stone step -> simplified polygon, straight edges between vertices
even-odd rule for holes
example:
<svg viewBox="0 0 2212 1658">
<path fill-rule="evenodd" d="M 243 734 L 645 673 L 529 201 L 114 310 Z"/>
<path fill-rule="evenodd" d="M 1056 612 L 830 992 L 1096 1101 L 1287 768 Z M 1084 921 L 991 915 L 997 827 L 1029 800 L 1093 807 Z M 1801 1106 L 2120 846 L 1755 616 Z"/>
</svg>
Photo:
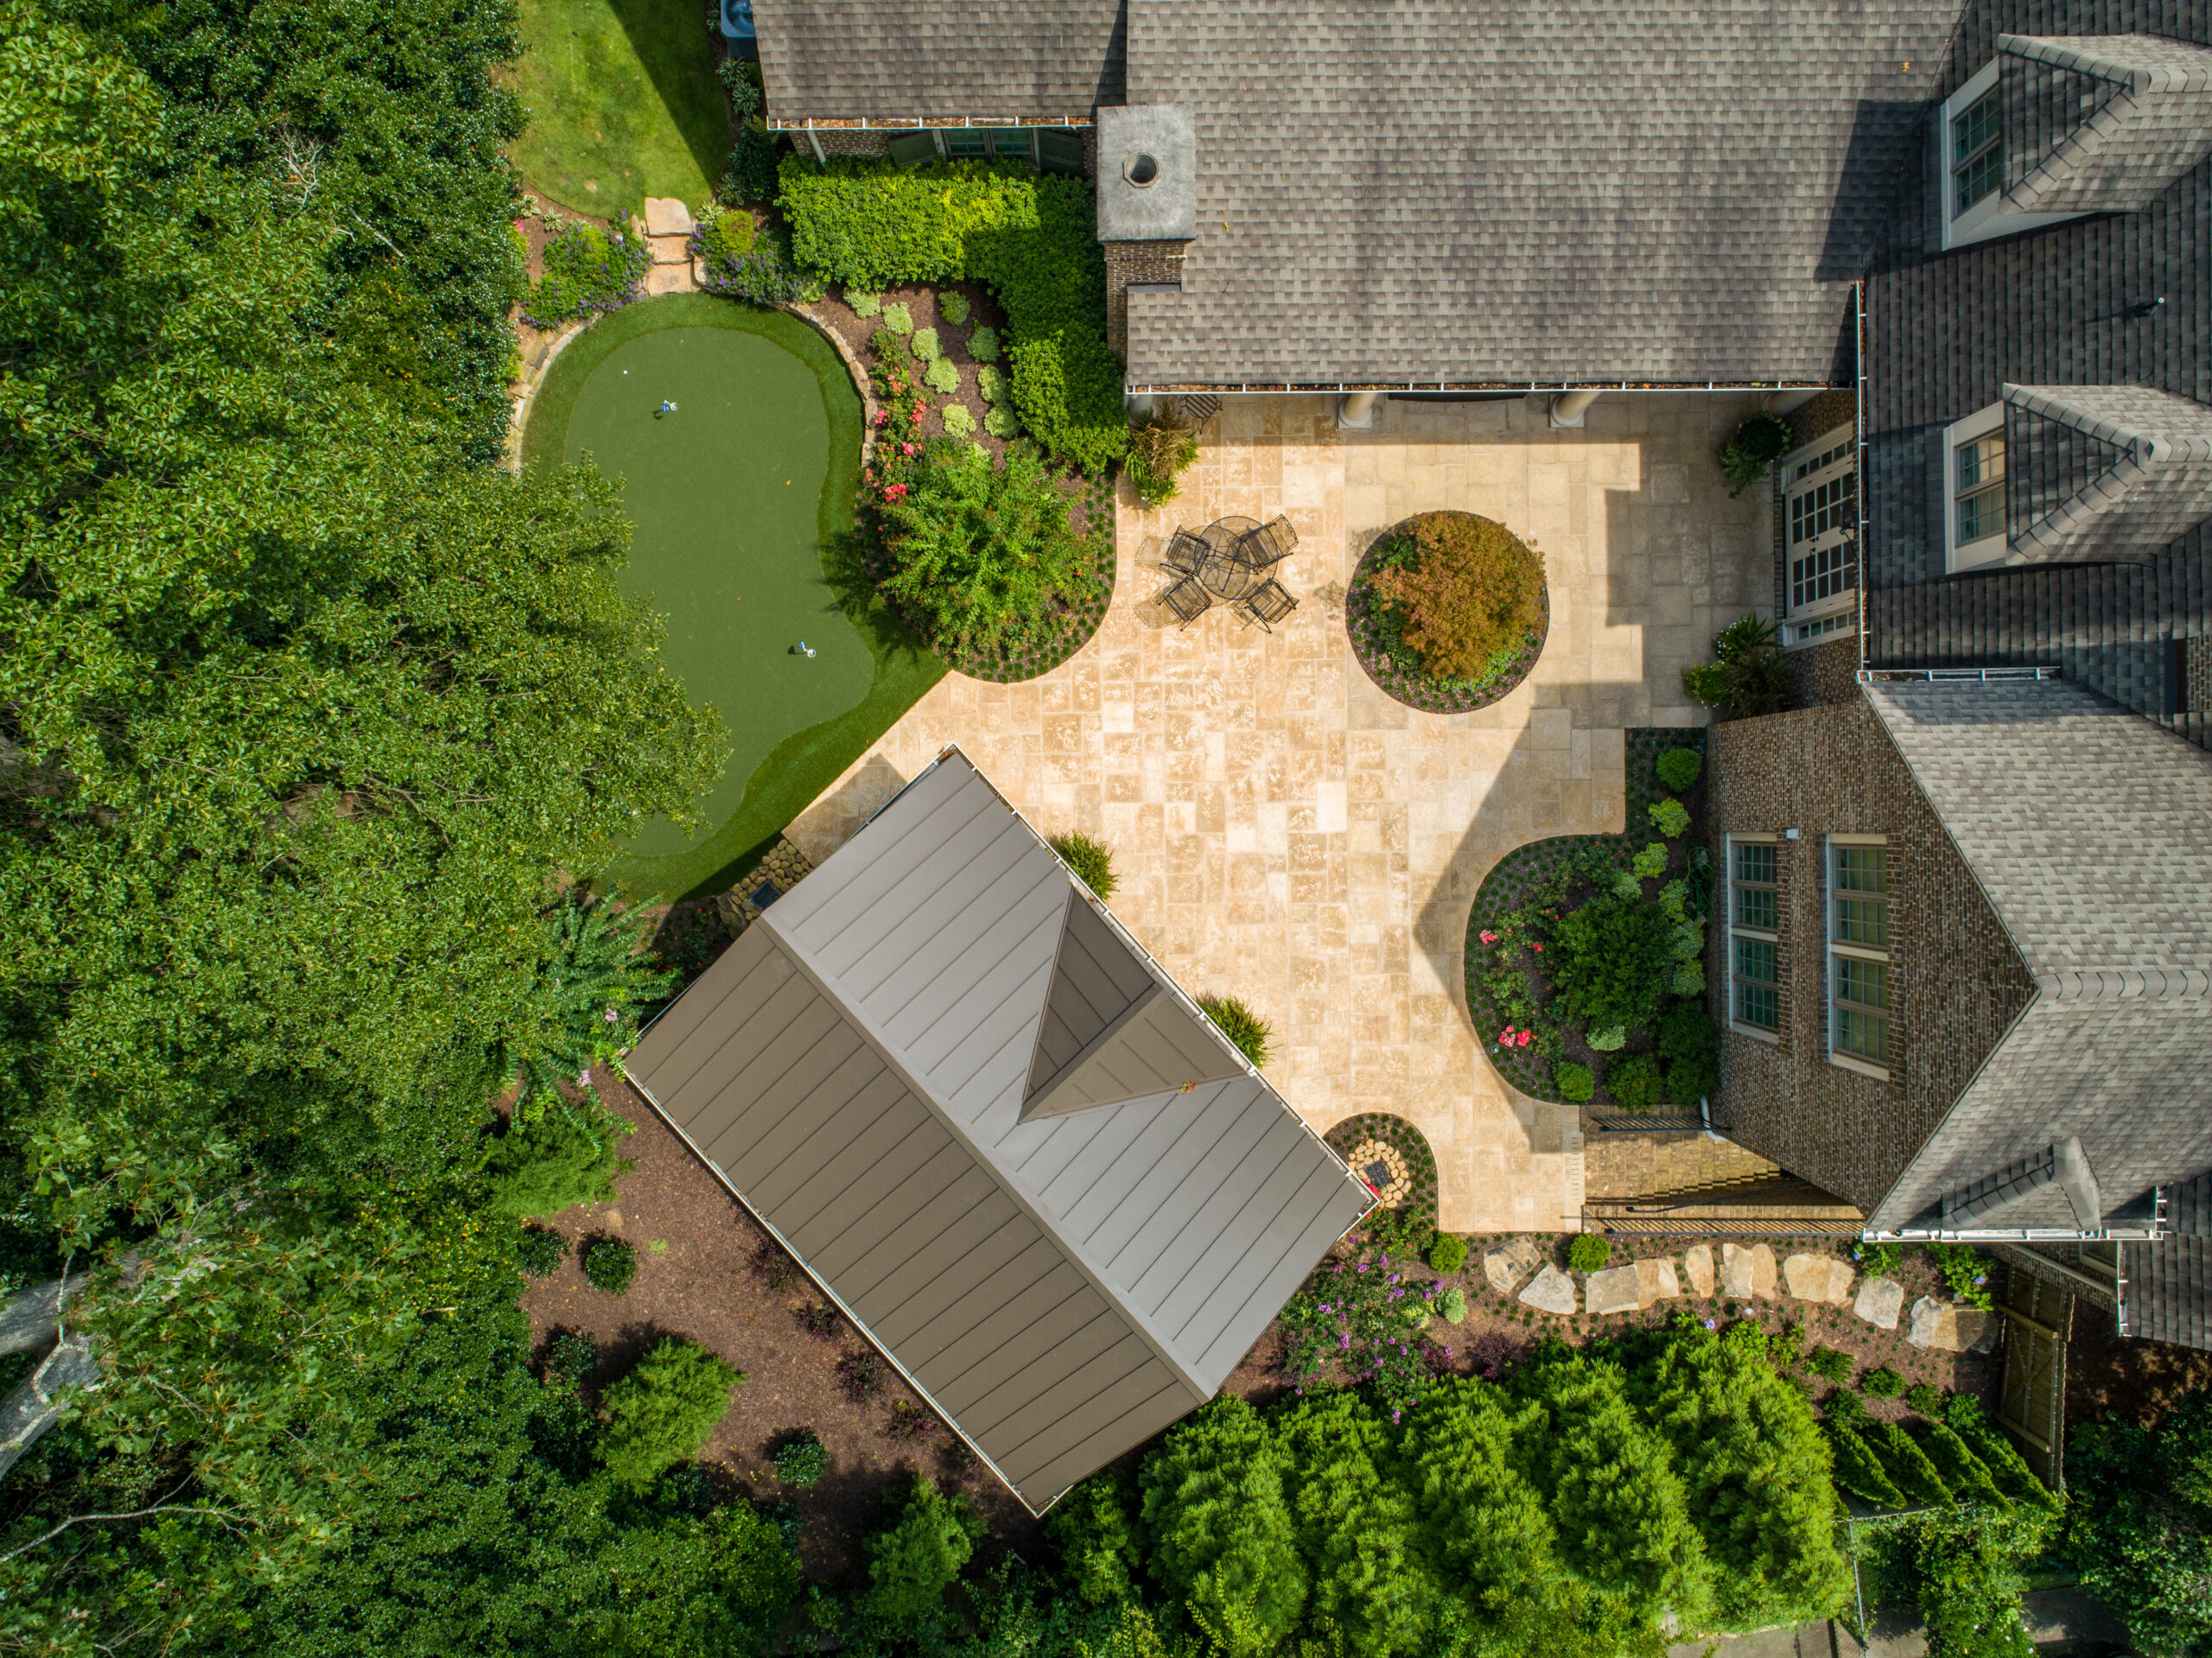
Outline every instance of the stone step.
<svg viewBox="0 0 2212 1658">
<path fill-rule="evenodd" d="M 647 238 L 655 265 L 685 264 L 690 261 L 689 232 L 677 234 L 652 235 Z"/>
<path fill-rule="evenodd" d="M 646 198 L 645 204 L 645 220 L 648 235 L 656 238 L 672 235 L 687 237 L 695 227 L 695 219 L 681 199 L 667 198 Z"/>
</svg>

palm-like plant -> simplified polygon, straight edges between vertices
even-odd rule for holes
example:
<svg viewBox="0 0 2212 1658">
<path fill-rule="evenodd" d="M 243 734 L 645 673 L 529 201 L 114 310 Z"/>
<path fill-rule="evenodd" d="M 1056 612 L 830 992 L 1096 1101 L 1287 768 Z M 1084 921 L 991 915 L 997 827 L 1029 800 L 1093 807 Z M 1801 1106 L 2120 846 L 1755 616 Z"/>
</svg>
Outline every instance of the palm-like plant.
<svg viewBox="0 0 2212 1658">
<path fill-rule="evenodd" d="M 628 1045 L 635 1032 L 635 1010 L 664 996 L 673 986 L 675 975 L 650 968 L 637 956 L 641 934 L 635 910 L 617 912 L 608 903 L 565 900 L 547 914 L 545 946 L 536 982 L 526 997 L 512 1013 L 495 1051 L 494 1063 L 504 1079 L 522 1072 L 524 1097 L 584 1076 L 594 1060 L 607 1058 Z"/>
</svg>

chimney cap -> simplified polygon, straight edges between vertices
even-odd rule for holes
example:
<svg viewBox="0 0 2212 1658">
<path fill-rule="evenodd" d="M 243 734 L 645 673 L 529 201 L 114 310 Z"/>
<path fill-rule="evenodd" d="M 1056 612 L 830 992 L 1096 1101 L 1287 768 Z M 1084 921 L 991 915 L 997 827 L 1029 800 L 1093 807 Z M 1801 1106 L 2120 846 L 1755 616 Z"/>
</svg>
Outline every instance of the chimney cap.
<svg viewBox="0 0 2212 1658">
<path fill-rule="evenodd" d="M 1097 111 L 1097 236 L 1102 242 L 1142 241 L 1189 242 L 1195 238 L 1197 219 L 1195 125 L 1189 106 L 1162 104 L 1101 107 Z"/>
</svg>

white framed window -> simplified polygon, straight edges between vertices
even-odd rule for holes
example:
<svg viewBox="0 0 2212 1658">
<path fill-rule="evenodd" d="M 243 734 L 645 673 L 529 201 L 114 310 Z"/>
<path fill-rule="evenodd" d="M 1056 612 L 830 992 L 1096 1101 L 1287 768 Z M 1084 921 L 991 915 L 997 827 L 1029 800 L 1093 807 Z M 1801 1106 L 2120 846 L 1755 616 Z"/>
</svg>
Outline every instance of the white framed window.
<svg viewBox="0 0 2212 1658">
<path fill-rule="evenodd" d="M 1858 465 L 1855 431 L 1847 425 L 1785 456 L 1778 467 L 1783 498 L 1783 527 L 1785 586 L 1783 643 L 1794 648 L 1843 632 L 1853 624 L 1857 611 Z"/>
<path fill-rule="evenodd" d="M 2004 561 L 2007 551 L 2005 500 L 2005 405 L 2000 401 L 1945 428 L 1943 438 L 1946 570 L 1955 572 Z"/>
<path fill-rule="evenodd" d="M 1891 960 L 1890 890 L 1886 841 L 1881 836 L 1835 835 L 1827 842 L 1828 1050 L 1832 1063 L 1884 1079 L 1889 1077 L 1891 1022 L 1895 997 Z"/>
<path fill-rule="evenodd" d="M 2005 141 L 1999 63 L 1993 60 L 1945 101 L 1939 112 L 1935 136 L 1941 159 L 1942 245 L 1948 249 L 2084 216 L 2080 213 L 2024 213 L 2009 209 L 2005 203 Z"/>
<path fill-rule="evenodd" d="M 1728 950 L 1728 1020 L 1732 1030 L 1767 1041 L 1779 1040 L 1779 839 L 1770 834 L 1727 836 L 1726 846 Z"/>
</svg>

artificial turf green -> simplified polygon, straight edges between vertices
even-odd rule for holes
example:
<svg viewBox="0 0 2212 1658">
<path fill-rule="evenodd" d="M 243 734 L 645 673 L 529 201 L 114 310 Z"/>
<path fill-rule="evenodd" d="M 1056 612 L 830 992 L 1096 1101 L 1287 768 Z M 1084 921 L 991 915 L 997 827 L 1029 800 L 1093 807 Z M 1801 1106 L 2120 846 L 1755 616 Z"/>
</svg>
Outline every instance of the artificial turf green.
<svg viewBox="0 0 2212 1658">
<path fill-rule="evenodd" d="M 853 514 L 863 413 L 848 371 L 832 346 L 798 318 L 707 295 L 678 295 L 635 304 L 601 321 L 568 344 L 535 397 L 524 443 L 527 464 L 590 454 L 601 469 L 625 479 L 624 506 L 637 528 L 623 590 L 649 594 L 670 619 L 666 660 L 696 702 L 716 705 L 731 735 L 732 756 L 721 779 L 698 809 L 709 828 L 688 842 L 674 824 L 651 824 L 602 876 L 633 897 L 693 895 L 723 889 L 756 862 L 789 822 L 946 671 L 882 607 L 856 563 Z M 813 659 L 792 653 L 800 638 L 817 649 Z M 664 398 L 677 409 L 654 418 Z"/>
</svg>

